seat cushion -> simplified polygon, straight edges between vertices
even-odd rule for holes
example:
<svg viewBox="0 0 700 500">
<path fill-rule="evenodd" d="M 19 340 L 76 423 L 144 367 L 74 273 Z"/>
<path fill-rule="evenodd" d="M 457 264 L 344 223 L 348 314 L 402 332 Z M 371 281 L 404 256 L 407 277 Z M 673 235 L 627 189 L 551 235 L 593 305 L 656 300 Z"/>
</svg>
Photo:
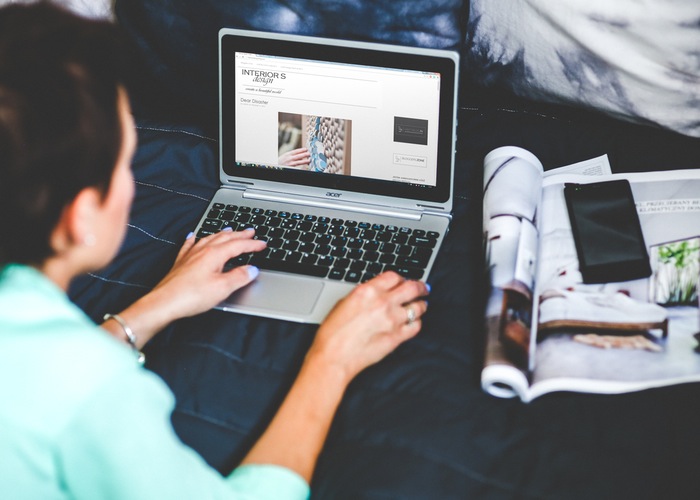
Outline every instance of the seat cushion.
<svg viewBox="0 0 700 500">
<path fill-rule="evenodd" d="M 463 0 L 368 2 L 352 0 L 293 0 L 289 1 L 265 0 L 252 2 L 243 0 L 116 0 L 115 9 L 118 21 L 125 29 L 132 43 L 136 62 L 132 94 L 137 98 L 137 110 L 147 108 L 151 117 L 156 112 L 172 121 L 180 117 L 194 118 L 211 130 L 215 130 L 217 117 L 217 42 L 219 29 L 224 27 L 276 32 L 437 48 L 455 48 L 464 40 L 459 21 L 463 18 Z"/>
</svg>

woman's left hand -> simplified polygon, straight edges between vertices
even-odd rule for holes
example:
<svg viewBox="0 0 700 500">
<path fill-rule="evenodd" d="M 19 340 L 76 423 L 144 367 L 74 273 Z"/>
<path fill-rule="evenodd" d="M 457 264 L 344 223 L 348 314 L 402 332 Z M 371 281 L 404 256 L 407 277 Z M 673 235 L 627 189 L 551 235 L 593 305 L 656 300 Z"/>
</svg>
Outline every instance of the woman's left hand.
<svg viewBox="0 0 700 500">
<path fill-rule="evenodd" d="M 171 270 L 155 288 L 152 293 L 161 295 L 173 309 L 173 314 L 182 317 L 190 316 L 209 310 L 235 291 L 251 282 L 257 275 L 257 269 L 251 266 L 240 266 L 226 272 L 221 271 L 228 260 L 243 254 L 260 251 L 266 247 L 266 242 L 253 239 L 254 230 L 234 231 L 225 230 L 200 240 L 195 245 L 195 237 L 190 237 L 185 240 Z"/>
<path fill-rule="evenodd" d="M 174 320 L 194 315 L 211 309 L 232 293 L 254 280 L 258 273 L 257 268 L 246 265 L 224 272 L 223 268 L 227 261 L 240 255 L 263 250 L 267 246 L 264 241 L 253 239 L 255 233 L 252 229 L 236 232 L 225 230 L 197 241 L 193 236 L 188 237 L 181 248 L 169 273 L 158 283 L 154 289 L 119 314 L 134 332 L 137 339 L 137 347 L 141 347 L 158 332 Z M 113 321 L 106 321 L 103 327 L 119 338 L 124 338 L 124 334 L 119 324 Z"/>
</svg>

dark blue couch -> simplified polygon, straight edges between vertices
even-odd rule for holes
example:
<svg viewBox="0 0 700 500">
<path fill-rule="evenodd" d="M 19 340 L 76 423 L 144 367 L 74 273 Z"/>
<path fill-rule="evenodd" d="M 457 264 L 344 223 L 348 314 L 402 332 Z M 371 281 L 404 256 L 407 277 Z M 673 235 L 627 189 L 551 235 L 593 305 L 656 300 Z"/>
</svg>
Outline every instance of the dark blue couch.
<svg viewBox="0 0 700 500">
<path fill-rule="evenodd" d="M 548 169 L 607 153 L 615 171 L 699 167 L 700 140 L 656 128 L 616 120 L 593 110 L 528 101 L 470 78 L 480 70 L 469 53 L 468 4 L 458 0 L 376 2 L 353 0 L 226 1 L 116 0 L 117 18 L 133 40 L 135 76 L 132 89 L 140 143 L 134 162 L 137 191 L 127 238 L 116 261 L 106 269 L 76 281 L 70 295 L 97 321 L 105 312 L 118 310 L 148 290 L 168 269 L 186 235 L 195 225 L 218 185 L 216 114 L 216 44 L 218 28 L 228 26 L 447 48 L 463 52 L 455 190 L 456 200 L 452 227 L 429 280 L 433 290 L 422 333 L 353 381 L 339 409 L 311 486 L 314 498 L 354 499 L 569 498 L 691 498 L 700 459 L 700 385 L 687 385 L 614 396 L 557 393 L 528 404 L 486 396 L 479 384 L 483 350 L 483 281 L 481 243 L 481 171 L 484 154 L 501 145 L 517 145 L 533 151 Z M 178 434 L 223 473 L 233 469 L 271 418 L 292 381 L 315 332 L 312 326 L 213 311 L 171 325 L 147 347 L 148 366 L 167 381 L 178 399 L 173 421 Z"/>
</svg>

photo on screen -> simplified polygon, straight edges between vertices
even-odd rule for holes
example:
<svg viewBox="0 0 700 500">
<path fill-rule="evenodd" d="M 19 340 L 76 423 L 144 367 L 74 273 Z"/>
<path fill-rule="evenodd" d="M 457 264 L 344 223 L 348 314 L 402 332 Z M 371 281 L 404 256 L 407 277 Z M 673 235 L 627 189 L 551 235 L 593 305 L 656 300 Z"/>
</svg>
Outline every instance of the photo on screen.
<svg viewBox="0 0 700 500">
<path fill-rule="evenodd" d="M 279 112 L 278 117 L 278 162 L 280 166 L 324 173 L 351 175 L 351 120 L 339 118 Z"/>
</svg>

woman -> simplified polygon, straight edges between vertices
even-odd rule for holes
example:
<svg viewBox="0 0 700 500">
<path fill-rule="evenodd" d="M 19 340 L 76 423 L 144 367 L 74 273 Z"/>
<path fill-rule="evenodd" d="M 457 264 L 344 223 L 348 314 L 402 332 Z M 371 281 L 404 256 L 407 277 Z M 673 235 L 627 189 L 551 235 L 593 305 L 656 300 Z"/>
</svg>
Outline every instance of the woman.
<svg viewBox="0 0 700 500">
<path fill-rule="evenodd" d="M 68 301 L 65 291 L 74 277 L 106 265 L 115 255 L 124 236 L 134 190 L 130 164 L 136 141 L 124 79 L 122 51 L 114 25 L 82 19 L 46 3 L 29 6 L 10 6 L 0 10 L 0 306 L 0 464 L 0 495 L 4 498 L 210 498 L 305 498 L 315 463 L 344 390 L 355 375 L 419 332 L 428 287 L 389 272 L 359 286 L 336 306 L 319 329 L 296 380 L 271 423 L 236 471 L 224 479 L 176 437 L 169 420 L 174 398 L 159 378 L 138 365 L 128 344 L 138 349 L 169 322 L 208 310 L 232 292 L 256 278 L 257 269 L 245 266 L 223 273 L 224 262 L 238 254 L 262 250 L 266 243 L 253 239 L 253 231 L 222 232 L 198 241 L 187 238 L 169 274 L 149 293 L 118 315 L 109 316 L 100 329 Z"/>
</svg>

